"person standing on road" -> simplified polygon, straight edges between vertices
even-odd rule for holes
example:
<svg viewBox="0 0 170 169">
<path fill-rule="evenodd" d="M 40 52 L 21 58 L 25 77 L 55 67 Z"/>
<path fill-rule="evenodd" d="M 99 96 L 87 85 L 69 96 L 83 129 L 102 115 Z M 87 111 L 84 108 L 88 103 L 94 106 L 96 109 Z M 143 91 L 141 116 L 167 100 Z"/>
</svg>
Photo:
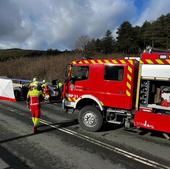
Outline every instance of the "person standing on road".
<svg viewBox="0 0 170 169">
<path fill-rule="evenodd" d="M 39 123 L 40 113 L 41 113 L 40 110 L 40 101 L 42 96 L 42 92 L 38 90 L 37 91 L 37 86 L 35 85 L 36 86 L 31 86 L 29 91 L 27 95 L 27 103 L 30 110 L 32 114 L 32 121 L 34 125 L 33 130 L 34 134 L 35 133 L 37 132 L 37 128 Z"/>
<path fill-rule="evenodd" d="M 45 103 L 50 101 L 50 91 L 48 85 L 45 81 L 46 80 L 43 80 L 43 84 L 41 86 L 43 98 L 45 102 Z"/>
</svg>

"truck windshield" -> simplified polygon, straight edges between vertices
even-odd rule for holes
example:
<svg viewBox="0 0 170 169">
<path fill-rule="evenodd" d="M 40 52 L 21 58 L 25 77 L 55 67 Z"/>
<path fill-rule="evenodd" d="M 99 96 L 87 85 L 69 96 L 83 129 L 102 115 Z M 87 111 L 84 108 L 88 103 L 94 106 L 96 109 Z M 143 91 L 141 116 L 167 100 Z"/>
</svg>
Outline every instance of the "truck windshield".
<svg viewBox="0 0 170 169">
<path fill-rule="evenodd" d="M 78 80 L 84 80 L 88 79 L 89 67 L 87 66 L 72 66 L 71 77 L 71 79 Z"/>
</svg>

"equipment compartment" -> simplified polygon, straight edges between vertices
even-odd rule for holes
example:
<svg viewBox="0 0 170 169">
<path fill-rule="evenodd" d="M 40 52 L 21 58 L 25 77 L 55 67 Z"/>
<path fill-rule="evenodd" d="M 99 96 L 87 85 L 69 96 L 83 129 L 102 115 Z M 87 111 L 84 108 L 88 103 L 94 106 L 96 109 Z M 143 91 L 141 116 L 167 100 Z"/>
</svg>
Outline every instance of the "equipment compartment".
<svg viewBox="0 0 170 169">
<path fill-rule="evenodd" d="M 170 113 L 170 83 L 169 81 L 155 80 L 141 80 L 140 91 L 139 101 L 139 105 L 140 107 L 153 108 L 154 110 L 154 112 L 161 112 Z"/>
</svg>

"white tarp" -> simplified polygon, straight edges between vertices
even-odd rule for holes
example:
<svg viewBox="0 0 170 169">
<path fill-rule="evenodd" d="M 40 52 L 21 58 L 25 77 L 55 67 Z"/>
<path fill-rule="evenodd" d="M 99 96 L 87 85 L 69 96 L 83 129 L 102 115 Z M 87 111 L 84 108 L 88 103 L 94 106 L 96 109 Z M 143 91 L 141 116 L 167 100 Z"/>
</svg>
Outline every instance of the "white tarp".
<svg viewBox="0 0 170 169">
<path fill-rule="evenodd" d="M 13 87 L 12 80 L 10 79 L 6 79 L 0 78 L 0 100 L 1 100 L 13 101 L 14 103 L 15 99 Z"/>
</svg>

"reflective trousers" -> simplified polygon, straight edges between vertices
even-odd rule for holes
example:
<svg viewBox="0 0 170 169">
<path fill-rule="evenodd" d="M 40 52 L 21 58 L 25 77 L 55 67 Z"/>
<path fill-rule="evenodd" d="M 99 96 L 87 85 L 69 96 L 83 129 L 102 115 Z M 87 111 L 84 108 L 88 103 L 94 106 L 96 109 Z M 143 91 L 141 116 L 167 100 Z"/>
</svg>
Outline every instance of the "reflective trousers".
<svg viewBox="0 0 170 169">
<path fill-rule="evenodd" d="M 32 115 L 32 121 L 35 127 L 37 127 L 39 123 L 40 117 L 40 112 L 41 114 L 40 109 L 40 105 L 38 104 L 31 105 L 30 103 L 30 108 Z"/>
</svg>

